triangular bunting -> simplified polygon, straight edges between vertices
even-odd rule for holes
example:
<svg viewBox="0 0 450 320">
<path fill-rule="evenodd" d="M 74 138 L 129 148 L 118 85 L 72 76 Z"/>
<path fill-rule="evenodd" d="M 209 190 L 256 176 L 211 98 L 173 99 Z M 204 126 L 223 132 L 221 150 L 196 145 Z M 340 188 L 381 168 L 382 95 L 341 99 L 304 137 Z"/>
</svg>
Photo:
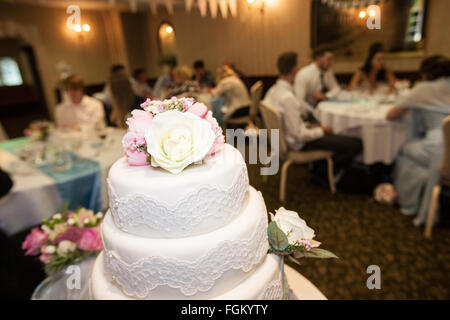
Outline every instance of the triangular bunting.
<svg viewBox="0 0 450 320">
<path fill-rule="evenodd" d="M 219 7 L 221 14 L 224 19 L 226 19 L 228 15 L 228 5 L 227 0 L 219 0 Z"/>
<path fill-rule="evenodd" d="M 170 15 L 173 15 L 173 0 L 165 0 L 165 3 L 167 10 Z"/>
<path fill-rule="evenodd" d="M 217 18 L 218 8 L 218 4 L 217 0 L 209 0 L 209 6 L 212 18 L 214 19 Z"/>
<path fill-rule="evenodd" d="M 149 0 L 149 5 L 152 13 L 155 17 L 157 14 L 157 0 Z"/>
<path fill-rule="evenodd" d="M 234 17 L 238 16 L 237 15 L 237 0 L 228 0 L 228 5 L 230 9 L 231 15 Z"/>
<path fill-rule="evenodd" d="M 198 4 L 201 16 L 204 17 L 206 17 L 207 13 L 207 0 L 198 0 Z"/>
<path fill-rule="evenodd" d="M 195 0 L 185 0 L 185 7 L 187 12 L 190 12 L 192 8 L 194 1 Z"/>
</svg>

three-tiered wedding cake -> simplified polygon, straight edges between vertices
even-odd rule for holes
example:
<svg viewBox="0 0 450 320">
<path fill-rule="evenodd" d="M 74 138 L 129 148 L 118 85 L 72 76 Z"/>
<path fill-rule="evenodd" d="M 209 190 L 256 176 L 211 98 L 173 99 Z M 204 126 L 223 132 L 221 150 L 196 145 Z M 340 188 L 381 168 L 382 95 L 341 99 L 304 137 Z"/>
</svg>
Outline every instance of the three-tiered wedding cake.
<svg viewBox="0 0 450 320">
<path fill-rule="evenodd" d="M 268 216 L 263 198 L 260 193 L 250 186 L 245 161 L 238 150 L 227 144 L 223 144 L 223 135 L 209 112 L 191 101 L 181 101 L 185 106 L 181 108 L 174 99 L 157 105 L 149 103 L 143 106 L 150 118 L 136 110 L 129 122 L 130 129 L 123 142 L 128 156 L 116 162 L 110 170 L 108 179 L 110 208 L 102 224 L 102 234 L 104 250 L 97 259 L 91 278 L 91 295 L 95 299 L 281 299 L 283 295 L 283 262 L 277 255 L 267 254 L 269 247 L 267 236 Z M 212 131 L 201 131 L 204 124 L 211 124 Z M 146 139 L 141 139 L 138 134 L 143 134 Z M 201 140 L 209 141 L 203 146 Z M 195 152 L 200 149 L 198 157 Z"/>
</svg>

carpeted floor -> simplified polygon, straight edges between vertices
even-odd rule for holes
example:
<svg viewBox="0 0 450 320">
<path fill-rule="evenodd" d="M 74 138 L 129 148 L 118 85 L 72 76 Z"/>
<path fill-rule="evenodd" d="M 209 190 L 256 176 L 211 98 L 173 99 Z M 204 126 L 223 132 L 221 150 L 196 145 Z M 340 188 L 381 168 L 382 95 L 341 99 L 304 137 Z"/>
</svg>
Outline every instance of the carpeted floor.
<svg viewBox="0 0 450 320">
<path fill-rule="evenodd" d="M 289 173 L 285 208 L 297 211 L 316 232 L 316 240 L 322 242 L 322 247 L 330 250 L 341 258 L 337 260 L 303 260 L 301 266 L 293 266 L 312 282 L 330 299 L 450 299 L 450 227 L 439 227 L 435 229 L 432 240 L 424 240 L 422 228 L 413 227 L 412 218 L 401 214 L 397 208 L 377 204 L 367 195 L 352 195 L 340 193 L 332 196 L 328 190 L 311 184 L 305 166 L 291 166 Z M 268 211 L 273 212 L 281 206 L 278 199 L 279 175 L 271 177 L 264 183 L 257 166 L 249 166 L 250 183 L 263 193 Z M 381 269 L 381 290 L 369 290 L 365 284 L 370 275 L 365 272 L 370 265 L 378 265 Z"/>
</svg>

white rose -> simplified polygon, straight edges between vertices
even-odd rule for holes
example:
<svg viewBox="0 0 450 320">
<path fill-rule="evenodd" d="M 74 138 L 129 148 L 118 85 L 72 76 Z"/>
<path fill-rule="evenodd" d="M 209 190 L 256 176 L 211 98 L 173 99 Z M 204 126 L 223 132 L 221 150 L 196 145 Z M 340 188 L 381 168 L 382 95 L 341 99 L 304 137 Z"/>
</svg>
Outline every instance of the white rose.
<svg viewBox="0 0 450 320">
<path fill-rule="evenodd" d="M 216 137 L 208 122 L 191 113 L 185 113 L 175 110 L 171 110 L 155 116 L 150 126 L 145 133 L 145 139 L 147 143 L 147 150 L 151 157 L 152 166 L 159 166 L 174 174 L 178 174 L 185 168 L 191 164 L 203 160 L 212 147 Z"/>
<path fill-rule="evenodd" d="M 64 240 L 59 243 L 57 248 L 56 251 L 58 255 L 58 256 L 65 257 L 69 255 L 71 253 L 75 251 L 77 246 L 76 245 L 74 242 L 68 240 Z"/>
<path fill-rule="evenodd" d="M 59 213 L 53 215 L 53 219 L 58 219 L 58 220 L 62 219 L 62 215 Z"/>
<path fill-rule="evenodd" d="M 288 211 L 283 207 L 277 210 L 275 215 L 272 219 L 277 225 L 287 236 L 289 244 L 293 245 L 297 244 L 301 240 L 312 240 L 315 235 L 314 230 L 307 226 L 306 222 L 297 215 L 299 214 L 293 211 Z"/>
<path fill-rule="evenodd" d="M 56 247 L 52 245 L 47 246 L 43 247 L 42 252 L 48 254 L 54 254 L 56 250 Z"/>
</svg>

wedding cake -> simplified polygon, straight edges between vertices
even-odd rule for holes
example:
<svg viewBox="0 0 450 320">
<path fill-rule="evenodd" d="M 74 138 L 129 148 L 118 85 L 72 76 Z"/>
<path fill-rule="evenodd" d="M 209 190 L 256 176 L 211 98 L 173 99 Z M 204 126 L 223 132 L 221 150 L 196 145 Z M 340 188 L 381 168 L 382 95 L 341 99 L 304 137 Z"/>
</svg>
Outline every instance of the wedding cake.
<svg viewBox="0 0 450 320">
<path fill-rule="evenodd" d="M 262 194 L 250 186 L 245 161 L 238 150 L 225 143 L 221 128 L 206 107 L 189 99 L 173 99 L 163 101 L 148 101 L 142 105 L 143 110 L 135 110 L 127 121 L 129 129 L 123 140 L 126 156 L 115 163 L 110 170 L 108 178 L 110 208 L 101 226 L 103 250 L 95 262 L 90 285 L 92 299 L 225 299 L 236 300 L 259 299 L 281 299 L 283 295 L 283 261 L 278 255 L 268 254 L 269 246 L 267 234 L 268 216 Z"/>
</svg>

